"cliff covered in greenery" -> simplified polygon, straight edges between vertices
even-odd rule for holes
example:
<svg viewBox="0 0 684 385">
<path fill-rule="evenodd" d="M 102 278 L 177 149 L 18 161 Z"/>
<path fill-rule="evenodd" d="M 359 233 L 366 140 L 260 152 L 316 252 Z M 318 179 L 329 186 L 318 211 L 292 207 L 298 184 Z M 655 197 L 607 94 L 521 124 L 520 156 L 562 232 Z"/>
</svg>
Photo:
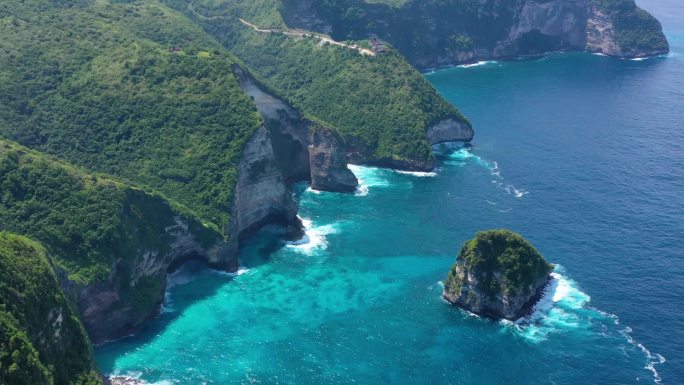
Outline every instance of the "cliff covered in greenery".
<svg viewBox="0 0 684 385">
<path fill-rule="evenodd" d="M 237 166 L 244 146 L 262 123 L 252 102 L 241 90 L 232 72 L 232 59 L 222 47 L 185 17 L 154 1 L 27 1 L 9 0 L 0 4 L 0 98 L 0 135 L 89 169 L 114 175 L 161 192 L 192 210 L 209 226 L 224 232 L 230 221 L 233 192 L 237 179 Z"/>
<path fill-rule="evenodd" d="M 346 141 L 349 152 L 354 154 L 357 162 L 375 163 L 402 168 L 431 169 L 434 165 L 434 158 L 426 134 L 429 128 L 444 120 L 450 119 L 466 126 L 470 129 L 470 125 L 458 110 L 440 96 L 432 86 L 393 49 L 377 55 L 365 53 L 340 45 L 329 43 L 307 31 L 289 29 L 281 14 L 288 9 L 277 0 L 229 1 L 165 0 L 166 4 L 183 13 L 200 25 L 243 62 L 261 82 L 301 111 L 307 117 L 337 131 Z M 364 47 L 367 52 L 370 47 L 367 40 L 348 44 Z M 471 140 L 472 133 L 462 140 Z"/>
<path fill-rule="evenodd" d="M 193 255 L 216 264 L 234 265 L 234 257 L 222 251 L 226 246 L 220 233 L 205 226 L 185 208 L 169 202 L 162 197 L 106 177 L 87 173 L 82 170 L 10 142 L 0 139 L 0 230 L 21 234 L 41 242 L 49 252 L 62 284 L 82 315 L 85 323 L 94 339 L 98 340 L 124 334 L 134 329 L 151 314 L 160 303 L 163 293 L 167 269 L 174 261 Z"/>
<path fill-rule="evenodd" d="M 26 238 L 0 231 L 0 383 L 10 385 L 92 385 L 103 384 L 96 369 L 89 340 L 77 314 L 73 312 L 67 300 L 61 291 L 45 249 L 39 244 Z"/>
<path fill-rule="evenodd" d="M 390 42 L 413 64 L 425 68 L 491 58 L 507 58 L 559 50 L 584 50 L 622 57 L 648 56 L 668 52 L 669 48 L 660 24 L 655 18 L 635 5 L 634 0 L 528 0 L 506 1 L 484 0 L 382 0 L 376 1 L 354 0 L 283 0 L 284 17 L 291 26 L 325 31 L 337 39 L 363 39 L 374 35 Z"/>
<path fill-rule="evenodd" d="M 478 233 L 475 238 L 467 242 L 460 251 L 456 262 L 450 271 L 444 283 L 445 287 L 444 295 L 445 299 L 474 313 L 497 318 L 515 319 L 521 317 L 534 305 L 547 281 L 553 268 L 533 246 L 519 235 L 507 230 L 492 230 Z"/>
</svg>

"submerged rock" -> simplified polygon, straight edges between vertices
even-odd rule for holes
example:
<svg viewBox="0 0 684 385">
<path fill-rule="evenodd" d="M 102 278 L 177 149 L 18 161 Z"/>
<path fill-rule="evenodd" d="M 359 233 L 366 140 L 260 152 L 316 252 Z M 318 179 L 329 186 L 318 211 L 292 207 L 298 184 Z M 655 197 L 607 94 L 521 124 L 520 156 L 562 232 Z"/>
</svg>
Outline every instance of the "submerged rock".
<svg viewBox="0 0 684 385">
<path fill-rule="evenodd" d="M 445 282 L 444 298 L 449 302 L 476 314 L 493 318 L 515 320 L 528 313 L 541 296 L 549 280 L 550 274 L 553 268 L 533 246 L 518 234 L 507 230 L 489 230 L 478 234 L 464 245 Z"/>
</svg>

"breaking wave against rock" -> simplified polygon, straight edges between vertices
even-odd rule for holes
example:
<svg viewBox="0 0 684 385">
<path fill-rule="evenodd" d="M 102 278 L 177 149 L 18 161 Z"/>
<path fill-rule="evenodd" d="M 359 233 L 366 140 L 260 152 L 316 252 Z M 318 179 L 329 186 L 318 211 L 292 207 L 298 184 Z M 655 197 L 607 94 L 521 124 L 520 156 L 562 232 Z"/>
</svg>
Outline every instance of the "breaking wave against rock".
<svg viewBox="0 0 684 385">
<path fill-rule="evenodd" d="M 570 332 L 584 332 L 591 336 L 605 338 L 620 338 L 644 354 L 646 361 L 644 368 L 652 373 L 655 384 L 663 381 L 656 369 L 656 365 L 662 364 L 667 361 L 661 354 L 653 353 L 642 344 L 634 340 L 631 335 L 632 329 L 627 326 L 621 326 L 618 315 L 605 312 L 589 306 L 591 297 L 579 289 L 575 281 L 567 277 L 565 270 L 561 265 L 556 265 L 550 281 L 542 297 L 528 316 L 524 317 L 513 322 L 504 320 L 500 323 L 531 343 L 540 343 L 549 339 L 554 334 L 560 334 Z"/>
<path fill-rule="evenodd" d="M 318 226 L 313 224 L 312 220 L 299 217 L 304 227 L 305 235 L 299 240 L 287 242 L 287 247 L 296 250 L 300 251 L 305 254 L 311 255 L 318 251 L 323 250 L 327 247 L 328 244 L 326 236 L 339 232 L 335 224 L 331 224 Z"/>
</svg>

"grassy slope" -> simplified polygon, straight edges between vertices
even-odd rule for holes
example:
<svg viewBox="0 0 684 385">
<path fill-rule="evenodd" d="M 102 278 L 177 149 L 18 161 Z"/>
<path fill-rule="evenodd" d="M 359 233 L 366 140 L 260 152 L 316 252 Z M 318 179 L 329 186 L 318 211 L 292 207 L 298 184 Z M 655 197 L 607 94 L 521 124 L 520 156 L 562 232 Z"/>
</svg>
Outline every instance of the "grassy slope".
<svg viewBox="0 0 684 385">
<path fill-rule="evenodd" d="M 362 55 L 351 49 L 328 46 L 321 47 L 318 40 L 313 38 L 298 39 L 281 35 L 257 33 L 239 22 L 238 18 L 243 18 L 263 28 L 281 28 L 286 26 L 278 12 L 279 2 L 274 0 L 242 1 L 210 0 L 164 0 L 167 4 L 187 14 L 249 66 L 261 81 L 287 99 L 311 118 L 337 130 L 346 138 L 360 138 L 371 150 L 371 156 L 377 160 L 414 160 L 420 163 L 430 162 L 432 155 L 424 133 L 426 128 L 440 119 L 450 117 L 465 120 L 458 110 L 442 98 L 427 81 L 396 52 L 371 57 Z"/>
<path fill-rule="evenodd" d="M 160 191 L 196 212 L 207 225 L 222 230 L 228 224 L 233 190 L 236 180 L 236 166 L 243 146 L 261 122 L 254 105 L 240 90 L 231 70 L 232 62 L 223 48 L 183 16 L 152 0 L 132 2 L 84 1 L 78 2 L 34 0 L 26 1 L 10 0 L 0 6 L 0 135 L 4 136 L 94 170 L 113 174 Z M 169 53 L 169 47 L 182 47 L 181 54 Z"/>
<path fill-rule="evenodd" d="M 6 233 L 0 231 L 0 383 L 11 385 L 94 385 L 102 383 L 96 371 L 88 338 L 79 320 L 69 306 L 59 287 L 45 250 L 39 244 L 22 237 Z"/>
</svg>

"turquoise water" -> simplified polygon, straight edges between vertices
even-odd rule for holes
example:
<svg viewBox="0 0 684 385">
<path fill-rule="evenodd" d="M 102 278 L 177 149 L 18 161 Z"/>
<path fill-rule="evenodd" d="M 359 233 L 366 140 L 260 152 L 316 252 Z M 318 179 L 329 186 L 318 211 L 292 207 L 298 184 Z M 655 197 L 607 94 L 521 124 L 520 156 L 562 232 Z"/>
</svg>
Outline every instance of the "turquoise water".
<svg viewBox="0 0 684 385">
<path fill-rule="evenodd" d="M 286 245 L 267 229 L 248 242 L 240 256 L 243 268 L 236 277 L 191 265 L 173 275 L 162 316 L 150 323 L 140 335 L 100 347 L 96 352 L 102 371 L 139 377 L 151 383 L 190 384 L 583 384 L 684 383 L 684 361 L 680 348 L 684 340 L 684 250 L 681 246 L 684 230 L 684 10 L 677 0 L 662 0 L 648 5 L 663 21 L 674 51 L 670 56 L 642 61 L 625 61 L 585 54 L 552 55 L 534 60 L 445 69 L 426 74 L 427 78 L 470 117 L 478 132 L 473 149 L 439 148 L 440 167 L 434 174 L 405 174 L 383 169 L 353 167 L 363 184 L 357 195 L 316 193 L 299 184 L 297 191 L 301 216 L 306 219 L 308 243 Z M 508 227 L 528 237 L 552 263 L 558 263 L 552 289 L 529 321 L 520 325 L 479 319 L 442 302 L 440 286 L 462 243 L 480 229 Z"/>
</svg>

